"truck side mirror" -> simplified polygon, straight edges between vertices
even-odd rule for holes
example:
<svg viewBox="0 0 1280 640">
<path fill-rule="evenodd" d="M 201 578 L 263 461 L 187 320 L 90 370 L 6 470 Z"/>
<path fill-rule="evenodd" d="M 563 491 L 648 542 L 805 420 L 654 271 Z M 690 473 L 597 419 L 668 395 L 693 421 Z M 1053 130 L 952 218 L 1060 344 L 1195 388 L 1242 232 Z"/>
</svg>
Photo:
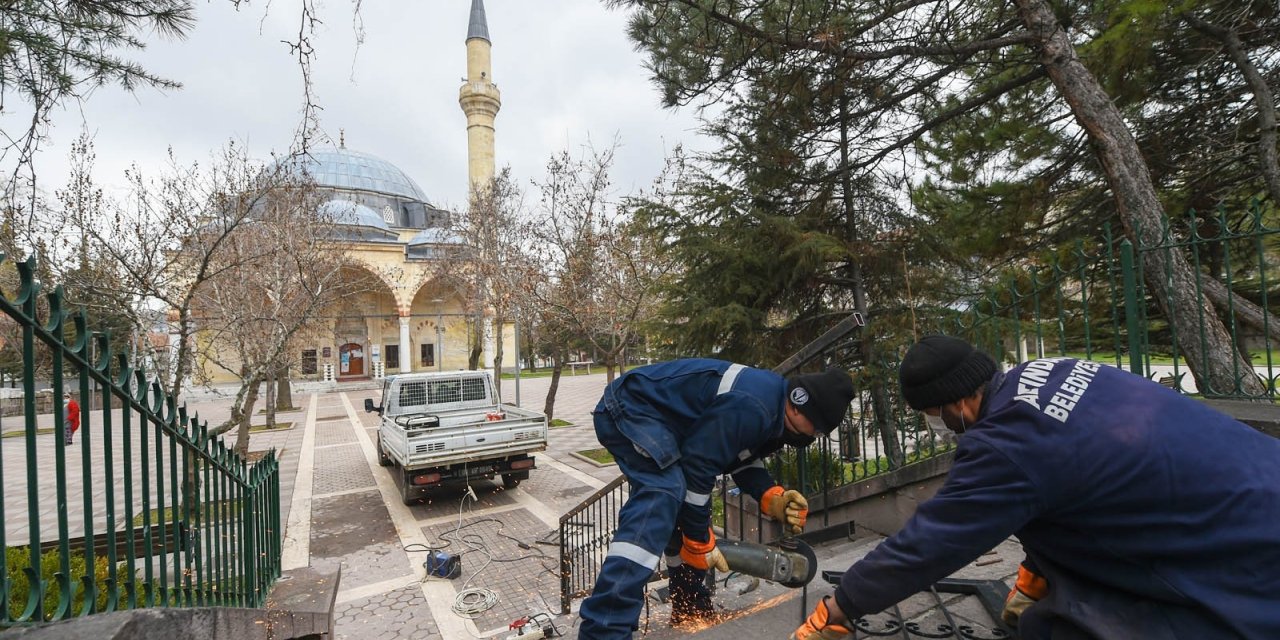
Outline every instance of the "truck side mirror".
<svg viewBox="0 0 1280 640">
<path fill-rule="evenodd" d="M 364 401 L 364 408 L 366 412 L 370 412 L 377 413 L 381 414 L 381 407 L 375 405 L 373 399 L 367 397 Z"/>
</svg>

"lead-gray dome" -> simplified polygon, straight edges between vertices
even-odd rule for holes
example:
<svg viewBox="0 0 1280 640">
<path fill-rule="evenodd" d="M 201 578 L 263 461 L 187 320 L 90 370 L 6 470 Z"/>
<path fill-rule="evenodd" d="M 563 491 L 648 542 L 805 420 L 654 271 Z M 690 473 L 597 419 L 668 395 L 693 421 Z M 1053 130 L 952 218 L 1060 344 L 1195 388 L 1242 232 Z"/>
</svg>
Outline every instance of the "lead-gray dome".
<svg viewBox="0 0 1280 640">
<path fill-rule="evenodd" d="M 407 243 L 412 246 L 431 244 L 466 244 L 462 238 L 446 228 L 429 228 L 418 233 Z"/>
<path fill-rule="evenodd" d="M 411 178 L 396 166 L 374 155 L 344 148 L 313 149 L 309 155 L 298 160 L 298 165 L 305 170 L 318 187 L 370 191 L 404 198 L 428 204 L 427 196 Z"/>
<path fill-rule="evenodd" d="M 317 208 L 317 212 L 338 224 L 362 226 L 386 230 L 388 226 L 384 219 L 376 211 L 364 205 L 346 200 L 334 199 L 323 203 Z"/>
</svg>

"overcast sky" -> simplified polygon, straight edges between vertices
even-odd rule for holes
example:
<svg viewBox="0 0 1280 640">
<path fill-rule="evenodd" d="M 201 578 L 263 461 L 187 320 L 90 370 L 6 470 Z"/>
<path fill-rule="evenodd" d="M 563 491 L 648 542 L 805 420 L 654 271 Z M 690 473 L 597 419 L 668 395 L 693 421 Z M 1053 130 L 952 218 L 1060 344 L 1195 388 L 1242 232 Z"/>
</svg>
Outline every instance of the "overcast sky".
<svg viewBox="0 0 1280 640">
<path fill-rule="evenodd" d="M 171 145 L 181 160 L 201 160 L 230 139 L 245 143 L 256 158 L 287 149 L 299 121 L 302 99 L 299 69 L 281 40 L 297 37 L 299 17 L 296 0 L 258 1 L 236 13 L 228 0 L 197 1 L 197 24 L 186 40 L 171 42 L 151 37 L 147 51 L 130 55 L 156 74 L 182 82 L 184 88 L 162 92 L 148 87 L 132 94 L 113 87 L 99 89 L 81 104 L 53 114 L 54 126 L 37 162 L 42 188 L 50 193 L 65 181 L 68 147 L 83 125 L 93 134 L 97 158 L 96 179 L 114 193 L 123 183 L 123 170 L 135 162 L 152 174 L 163 167 L 166 150 Z M 625 35 L 626 14 L 606 10 L 601 0 L 485 0 L 492 50 L 493 78 L 503 95 L 496 123 L 497 166 L 510 166 L 528 192 L 528 180 L 541 177 L 548 156 L 561 149 L 577 151 L 590 141 L 598 147 L 621 140 L 613 176 L 618 194 L 646 187 L 676 143 L 702 150 L 710 144 L 697 135 L 693 110 L 665 111 L 637 53 Z M 365 40 L 357 49 L 352 0 L 318 0 L 325 21 L 316 40 L 314 79 L 323 132 L 335 141 L 344 129 L 347 148 L 375 154 L 400 167 L 420 185 L 434 205 L 459 209 L 467 194 L 465 119 L 456 99 L 465 71 L 465 41 L 471 0 L 364 0 L 359 16 Z"/>
</svg>

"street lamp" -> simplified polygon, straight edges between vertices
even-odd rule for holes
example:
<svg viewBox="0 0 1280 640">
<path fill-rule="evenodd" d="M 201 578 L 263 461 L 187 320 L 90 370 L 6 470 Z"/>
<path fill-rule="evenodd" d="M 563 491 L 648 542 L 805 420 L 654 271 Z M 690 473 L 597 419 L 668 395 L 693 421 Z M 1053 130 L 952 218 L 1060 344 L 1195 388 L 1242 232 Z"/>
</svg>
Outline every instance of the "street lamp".
<svg viewBox="0 0 1280 640">
<path fill-rule="evenodd" d="M 442 309 L 443 299 L 437 298 L 432 300 L 436 307 L 437 311 L 436 326 L 436 336 L 435 357 L 438 371 L 442 371 L 443 355 L 442 332 Z"/>
</svg>

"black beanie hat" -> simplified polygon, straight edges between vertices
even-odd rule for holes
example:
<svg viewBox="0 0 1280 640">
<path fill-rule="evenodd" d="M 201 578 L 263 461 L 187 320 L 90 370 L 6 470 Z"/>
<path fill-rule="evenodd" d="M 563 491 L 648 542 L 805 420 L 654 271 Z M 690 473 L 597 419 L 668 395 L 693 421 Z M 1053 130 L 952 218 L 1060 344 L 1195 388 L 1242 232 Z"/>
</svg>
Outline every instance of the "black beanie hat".
<svg viewBox="0 0 1280 640">
<path fill-rule="evenodd" d="M 801 413 L 809 419 L 818 431 L 828 434 L 838 426 L 843 419 L 855 395 L 852 381 L 847 371 L 837 368 L 831 368 L 821 373 L 796 375 L 788 378 L 788 399 Z"/>
<path fill-rule="evenodd" d="M 909 349 L 900 365 L 899 376 L 903 396 L 912 409 L 919 410 L 942 406 L 970 396 L 988 381 L 997 372 L 997 366 L 993 359 L 963 340 L 943 335 L 930 335 L 923 338 Z"/>
</svg>

